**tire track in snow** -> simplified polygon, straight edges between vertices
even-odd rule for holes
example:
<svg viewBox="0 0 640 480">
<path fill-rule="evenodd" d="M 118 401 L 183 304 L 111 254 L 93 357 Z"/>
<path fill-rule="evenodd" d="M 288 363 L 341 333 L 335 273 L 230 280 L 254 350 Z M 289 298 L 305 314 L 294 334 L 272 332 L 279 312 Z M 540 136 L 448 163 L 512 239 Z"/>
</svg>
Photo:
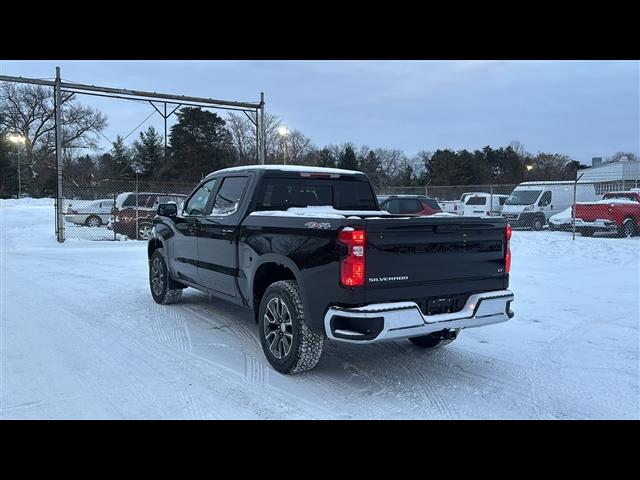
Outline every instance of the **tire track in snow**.
<svg viewBox="0 0 640 480">
<path fill-rule="evenodd" d="M 116 328 L 131 344 L 120 344 L 121 348 L 126 348 L 132 355 L 139 357 L 143 353 L 157 359 L 153 364 L 157 370 L 158 365 L 168 365 L 167 372 L 177 368 L 180 372 L 188 372 L 189 378 L 196 380 L 216 395 L 201 400 L 207 404 L 200 406 L 195 402 L 190 406 L 195 411 L 214 412 L 222 418 L 238 418 L 238 408 L 249 413 L 242 416 L 264 418 L 332 418 L 332 412 L 324 407 L 271 385 L 267 389 L 249 385 L 242 373 L 211 360 L 199 356 L 190 351 L 176 350 L 171 343 L 157 342 L 152 335 L 145 334 L 144 329 L 152 333 L 153 327 L 150 322 L 141 329 L 139 324 L 129 321 L 123 322 L 113 321 L 113 317 L 107 317 L 108 324 L 92 322 L 92 310 L 84 304 L 60 306 L 76 317 L 95 333 L 101 330 L 101 337 L 112 337 Z M 164 315 L 167 310 L 161 309 L 155 312 L 150 308 L 152 317 L 157 314 Z M 113 358 L 114 366 L 118 365 L 122 358 Z M 220 392 L 223 392 L 224 403 L 219 400 Z M 175 414 L 167 412 L 163 416 L 175 416 Z M 225 411 L 218 411 L 222 405 Z M 129 314 L 135 316 L 136 311 Z"/>
<path fill-rule="evenodd" d="M 154 332 L 157 338 L 162 342 L 180 351 L 192 351 L 192 346 L 190 337 L 186 323 L 182 317 L 178 313 L 178 309 L 172 306 L 165 306 L 159 305 L 153 302 L 151 310 L 153 321 Z"/>
<path fill-rule="evenodd" d="M 346 370 L 365 379 L 382 388 L 383 392 L 388 393 L 407 405 L 414 411 L 419 409 L 423 412 L 430 413 L 421 409 L 432 407 L 435 414 L 439 417 L 451 418 L 453 416 L 447 404 L 442 398 L 436 387 L 432 385 L 434 378 L 426 374 L 419 368 L 406 366 L 407 356 L 405 352 L 398 354 L 398 346 L 391 342 L 386 343 L 361 345 L 358 352 L 346 346 L 338 351 L 337 355 L 342 358 Z M 407 386 L 397 374 L 399 369 L 413 376 L 417 375 L 424 381 L 426 385 L 415 385 L 411 387 Z M 367 365 L 363 367 L 358 364 L 363 358 Z M 379 365 L 382 360 L 383 365 Z"/>
</svg>

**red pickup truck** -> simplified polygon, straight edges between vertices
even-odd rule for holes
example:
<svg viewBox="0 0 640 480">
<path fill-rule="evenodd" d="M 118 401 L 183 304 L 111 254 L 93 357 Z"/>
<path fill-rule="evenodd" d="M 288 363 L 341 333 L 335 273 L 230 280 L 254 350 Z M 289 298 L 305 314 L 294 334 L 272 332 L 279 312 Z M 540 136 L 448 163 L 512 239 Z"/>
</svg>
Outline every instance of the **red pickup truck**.
<svg viewBox="0 0 640 480">
<path fill-rule="evenodd" d="M 604 195 L 602 200 L 590 203 L 576 203 L 576 230 L 584 236 L 592 236 L 596 231 L 616 232 L 621 236 L 630 237 L 640 234 L 640 189 L 634 189 L 630 191 L 609 192 Z"/>
</svg>

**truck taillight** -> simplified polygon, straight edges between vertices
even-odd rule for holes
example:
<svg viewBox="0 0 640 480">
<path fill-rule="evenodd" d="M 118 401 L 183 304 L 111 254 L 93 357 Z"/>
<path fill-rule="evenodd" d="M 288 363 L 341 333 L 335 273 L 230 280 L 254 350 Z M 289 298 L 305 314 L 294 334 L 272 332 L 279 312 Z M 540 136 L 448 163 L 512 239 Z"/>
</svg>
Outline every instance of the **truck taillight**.
<svg viewBox="0 0 640 480">
<path fill-rule="evenodd" d="M 511 261 L 510 241 L 512 233 L 512 229 L 510 225 L 508 224 L 507 224 L 505 233 L 506 237 L 506 242 L 505 265 L 505 273 L 510 273 Z"/>
<path fill-rule="evenodd" d="M 366 235 L 364 230 L 345 229 L 339 232 L 338 240 L 348 247 L 347 257 L 341 261 L 340 272 L 340 283 L 345 286 L 354 287 L 360 287 L 364 285 L 365 271 L 365 245 Z"/>
</svg>

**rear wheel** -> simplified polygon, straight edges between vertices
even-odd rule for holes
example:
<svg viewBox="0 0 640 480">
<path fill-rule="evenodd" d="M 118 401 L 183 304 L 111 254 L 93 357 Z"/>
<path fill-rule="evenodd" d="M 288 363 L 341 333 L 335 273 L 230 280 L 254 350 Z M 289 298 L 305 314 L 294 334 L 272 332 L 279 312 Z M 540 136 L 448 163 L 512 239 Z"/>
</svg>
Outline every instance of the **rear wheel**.
<svg viewBox="0 0 640 480">
<path fill-rule="evenodd" d="M 637 235 L 637 227 L 635 221 L 631 218 L 629 218 L 624 221 L 622 226 L 619 232 L 621 237 L 632 237 Z"/>
<path fill-rule="evenodd" d="M 306 371 L 315 367 L 321 356 L 324 340 L 323 336 L 311 331 L 305 322 L 302 300 L 297 283 L 291 280 L 274 282 L 267 289 L 261 301 L 259 312 L 259 334 L 264 353 L 271 365 L 281 373 L 292 374 Z"/>
<path fill-rule="evenodd" d="M 158 248 L 153 253 L 149 262 L 149 275 L 150 287 L 153 298 L 156 303 L 163 304 L 172 304 L 181 301 L 182 288 L 175 288 L 175 282 L 170 278 L 162 248 Z"/>
<path fill-rule="evenodd" d="M 539 231 L 543 229 L 545 222 L 543 218 L 539 216 L 535 217 L 532 223 L 532 229 L 535 231 Z"/>
<path fill-rule="evenodd" d="M 433 333 L 423 336 L 408 338 L 415 345 L 422 348 L 432 348 L 445 346 L 454 341 L 458 336 L 460 329 L 454 329 L 450 330 L 445 330 Z"/>
</svg>

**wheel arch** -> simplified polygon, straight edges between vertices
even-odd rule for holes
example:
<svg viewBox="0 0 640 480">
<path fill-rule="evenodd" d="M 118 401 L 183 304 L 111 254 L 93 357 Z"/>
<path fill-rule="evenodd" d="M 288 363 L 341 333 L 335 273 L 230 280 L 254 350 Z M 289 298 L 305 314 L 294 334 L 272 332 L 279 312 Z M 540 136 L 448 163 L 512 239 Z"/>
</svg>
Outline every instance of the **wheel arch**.
<svg viewBox="0 0 640 480">
<path fill-rule="evenodd" d="M 155 250 L 159 248 L 164 248 L 164 244 L 161 238 L 154 236 L 149 239 L 147 247 L 148 259 L 150 260 Z"/>
<path fill-rule="evenodd" d="M 254 315 L 254 320 L 258 322 L 258 315 L 261 301 L 267 288 L 273 283 L 283 280 L 295 280 L 299 286 L 302 302 L 306 312 L 308 309 L 302 276 L 299 269 L 291 259 L 278 255 L 266 255 L 256 267 L 252 276 L 249 291 L 251 304 Z"/>
</svg>

